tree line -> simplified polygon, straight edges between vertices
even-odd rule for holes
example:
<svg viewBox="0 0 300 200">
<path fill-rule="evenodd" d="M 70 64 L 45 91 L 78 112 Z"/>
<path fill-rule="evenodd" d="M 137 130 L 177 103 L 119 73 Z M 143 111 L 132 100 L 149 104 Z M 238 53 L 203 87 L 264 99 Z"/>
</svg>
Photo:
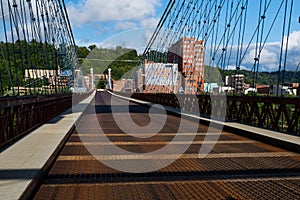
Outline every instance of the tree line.
<svg viewBox="0 0 300 200">
<path fill-rule="evenodd" d="M 55 70 L 61 61 L 59 57 L 60 53 L 68 49 L 60 47 L 55 47 L 50 44 L 38 42 L 34 40 L 29 42 L 20 40 L 13 43 L 0 42 L 0 94 L 3 94 L 3 90 L 8 90 L 13 87 L 22 86 L 26 86 L 30 87 L 33 85 L 37 87 L 47 84 L 47 81 L 43 80 L 33 80 L 34 77 L 25 80 L 25 69 L 36 69 Z M 91 68 L 93 68 L 95 74 L 106 74 L 108 68 L 112 68 L 112 78 L 115 80 L 119 80 L 127 73 L 136 67 L 141 57 L 138 54 L 136 50 L 119 46 L 112 48 L 102 48 L 95 45 L 91 45 L 87 47 L 84 46 L 76 47 L 77 53 L 83 74 L 88 74 Z M 255 78 L 253 72 L 246 70 L 222 70 L 219 68 L 214 68 L 206 65 L 205 70 L 205 78 L 206 82 L 219 82 L 225 76 L 229 76 L 238 73 L 245 75 L 245 83 L 253 84 L 253 79 L 256 84 L 263 84 L 274 85 L 278 84 L 278 72 L 258 72 Z M 288 71 L 284 71 L 285 77 L 285 82 L 298 83 L 300 82 L 300 72 Z M 161 58 L 160 62 L 166 61 L 166 53 L 157 55 L 157 52 L 150 52 L 147 57 L 157 57 Z"/>
<path fill-rule="evenodd" d="M 13 43 L 7 42 L 1 42 L 0 45 L 0 94 L 3 95 L 5 91 L 9 91 L 13 87 L 25 87 L 26 85 L 30 87 L 33 86 L 38 87 L 45 84 L 45 80 L 37 80 L 33 81 L 33 77 L 25 77 L 25 69 L 42 69 L 49 70 L 57 68 L 57 60 L 58 48 L 55 48 L 52 44 L 38 42 L 35 40 L 31 40 L 30 42 L 22 40 L 18 40 Z"/>
<path fill-rule="evenodd" d="M 114 80 L 118 80 L 124 76 L 128 72 L 132 69 L 135 68 L 140 58 L 136 50 L 134 49 L 126 48 L 119 46 L 112 48 L 102 48 L 95 45 L 91 45 L 88 47 L 78 47 L 77 50 L 78 57 L 79 57 L 83 73 L 84 74 L 89 73 L 90 68 L 93 68 L 95 74 L 107 74 L 108 67 L 112 69 L 112 77 Z"/>
</svg>

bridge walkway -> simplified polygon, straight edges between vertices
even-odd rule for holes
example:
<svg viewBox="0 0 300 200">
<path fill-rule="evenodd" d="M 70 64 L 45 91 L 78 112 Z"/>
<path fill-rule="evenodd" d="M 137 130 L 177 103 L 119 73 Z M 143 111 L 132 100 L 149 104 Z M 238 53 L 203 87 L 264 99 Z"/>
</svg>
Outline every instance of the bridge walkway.
<svg viewBox="0 0 300 200">
<path fill-rule="evenodd" d="M 117 99 L 105 92 L 96 93 L 95 99 L 85 111 L 75 129 L 70 136 L 38 191 L 33 199 L 273 199 L 298 199 L 300 195 L 300 154 L 289 151 L 240 136 L 236 134 L 224 131 L 219 135 L 213 131 L 207 136 L 208 127 L 175 115 L 167 115 L 166 123 L 157 135 L 151 136 L 161 124 L 159 116 L 152 121 L 154 126 L 148 129 L 138 128 L 122 123 L 123 131 L 113 118 L 117 116 L 124 120 L 129 116 L 125 109 L 126 101 L 122 99 Z M 150 122 L 148 107 L 130 102 L 130 115 L 136 123 L 142 126 L 147 126 Z M 128 169 L 128 163 L 132 163 L 132 169 L 141 169 L 133 163 L 145 163 L 144 168 L 149 168 L 161 165 L 170 160 L 175 162 L 167 166 L 153 171 L 136 173 L 132 172 L 122 172 L 121 168 Z M 138 153 L 134 155 L 128 154 L 115 154 L 111 151 L 115 145 L 124 150 Z M 146 154 L 165 147 L 169 143 L 170 153 L 154 155 Z M 207 145 L 208 149 L 213 143 L 213 149 L 205 156 L 199 159 L 199 150 Z M 189 141 L 196 125 L 196 136 L 189 146 Z M 183 154 L 179 154 L 180 150 L 188 143 L 188 148 Z M 112 165 L 116 165 L 118 169 L 105 165 L 109 160 Z M 170 142 L 178 132 L 180 136 L 174 141 Z M 117 109 L 112 111 L 111 101 Z M 130 135 L 126 134 L 124 130 L 130 131 Z M 159 111 L 152 110 L 154 115 Z M 109 141 L 104 139 L 109 137 Z"/>
</svg>

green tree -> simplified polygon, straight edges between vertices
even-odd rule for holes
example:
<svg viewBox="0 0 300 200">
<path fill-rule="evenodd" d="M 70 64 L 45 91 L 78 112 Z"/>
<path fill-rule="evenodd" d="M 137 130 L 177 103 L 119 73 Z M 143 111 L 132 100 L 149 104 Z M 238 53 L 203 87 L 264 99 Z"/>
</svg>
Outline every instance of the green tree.
<svg viewBox="0 0 300 200">
<path fill-rule="evenodd" d="M 85 58 L 89 55 L 90 51 L 85 47 L 77 47 L 77 54 L 78 58 Z"/>
<path fill-rule="evenodd" d="M 96 48 L 96 45 L 91 45 L 87 48 L 91 49 L 89 50 L 92 51 Z"/>
<path fill-rule="evenodd" d="M 97 89 L 106 89 L 106 81 L 105 80 L 101 80 L 98 82 Z"/>
</svg>

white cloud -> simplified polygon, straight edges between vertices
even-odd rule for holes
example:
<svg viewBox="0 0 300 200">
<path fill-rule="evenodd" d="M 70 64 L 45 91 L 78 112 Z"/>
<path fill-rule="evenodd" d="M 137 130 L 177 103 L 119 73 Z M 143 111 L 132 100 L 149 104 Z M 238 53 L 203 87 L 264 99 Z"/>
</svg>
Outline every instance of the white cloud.
<svg viewBox="0 0 300 200">
<path fill-rule="evenodd" d="M 280 52 L 280 49 L 277 47 L 274 48 L 266 46 L 262 51 L 260 57 L 260 63 L 262 63 L 269 64 L 274 63 L 279 61 L 279 56 L 278 56 Z"/>
<path fill-rule="evenodd" d="M 115 28 L 117 31 L 124 30 L 132 29 L 136 29 L 137 28 L 137 24 L 133 22 L 127 21 L 123 22 L 125 21 L 120 22 L 116 23 Z"/>
<path fill-rule="evenodd" d="M 132 48 L 137 49 L 138 53 L 142 53 L 144 50 L 148 42 L 148 38 L 146 38 L 147 32 L 153 32 L 154 30 L 150 28 L 136 28 L 138 29 L 133 29 L 125 31 L 115 34 L 108 38 L 104 41 L 100 43 L 96 43 L 97 46 L 104 48 L 113 48 L 117 46 L 122 46 L 128 48 Z"/>
<path fill-rule="evenodd" d="M 289 44 L 288 49 L 291 50 L 296 50 L 300 51 L 300 31 L 295 31 L 291 33 L 289 37 L 289 42 L 288 46 Z M 286 35 L 284 40 L 285 42 L 284 47 L 286 47 L 286 43 L 287 37 Z"/>
<path fill-rule="evenodd" d="M 267 44 L 262 51 L 260 55 L 259 66 L 259 70 L 262 71 L 274 71 L 278 70 L 279 62 L 279 56 L 280 50 L 279 45 L 275 45 L 275 43 L 271 44 Z M 244 60 L 243 63 L 248 65 L 249 66 L 248 68 L 252 69 L 255 62 L 254 60 L 256 53 L 255 45 L 251 45 L 253 46 L 249 51 Z"/>
<path fill-rule="evenodd" d="M 236 70 L 236 66 L 234 65 L 229 65 L 225 68 L 228 70 Z M 240 69 L 243 70 L 250 70 L 245 66 L 240 66 Z"/>
<path fill-rule="evenodd" d="M 280 57 L 281 47 L 281 41 L 276 41 L 274 42 L 270 42 L 265 44 L 260 54 L 259 65 L 259 71 L 277 71 L 279 68 Z M 287 54 L 286 65 L 286 70 L 295 70 L 297 66 L 300 61 L 300 31 L 295 31 L 290 34 L 289 41 L 289 46 Z M 254 58 L 256 57 L 256 44 L 252 42 L 249 46 L 246 53 L 244 52 L 246 49 L 247 45 L 244 45 L 244 47 L 242 55 L 245 53 L 245 56 L 240 64 L 245 67 L 245 69 L 252 70 L 255 62 Z M 232 46 L 231 59 L 229 60 L 227 68 L 232 70 L 236 70 L 236 55 L 238 50 L 237 46 Z M 286 35 L 285 38 L 283 50 L 283 56 L 281 62 L 281 69 L 283 69 L 285 60 L 285 53 Z M 217 61 L 221 60 L 221 50 L 219 49 L 215 56 L 215 60 Z M 211 64 L 210 62 L 212 58 L 209 58 L 207 53 L 207 57 L 205 59 L 207 65 Z M 212 47 L 206 47 L 206 52 L 209 52 Z M 241 69 L 244 69 L 242 66 Z"/>
<path fill-rule="evenodd" d="M 160 0 L 108 0 L 110 1 L 104 0 L 84 0 L 79 3 L 75 5 L 73 2 L 68 5 L 68 11 L 73 24 L 79 26 L 83 24 L 91 22 L 118 21 L 122 21 L 135 20 L 142 21 L 147 18 L 155 16 L 156 7 L 161 6 Z"/>
<path fill-rule="evenodd" d="M 260 55 L 260 62 L 259 70 L 268 71 L 277 71 L 279 67 L 281 47 L 281 41 L 276 41 L 278 42 L 274 42 L 266 43 Z M 289 44 L 287 53 L 286 68 L 288 70 L 295 70 L 295 68 L 299 62 L 300 60 L 300 31 L 295 31 L 290 34 L 289 39 Z M 256 45 L 255 44 L 251 44 L 245 57 L 243 61 L 244 66 L 245 65 L 253 65 L 254 63 Z M 282 67 L 284 66 L 287 36 L 285 36 L 284 39 L 284 43 L 282 51 L 283 55 L 281 63 Z"/>
<path fill-rule="evenodd" d="M 155 18 L 153 16 L 152 18 L 148 18 L 141 21 L 142 28 L 143 27 L 151 27 L 149 28 L 155 27 L 157 26 L 160 19 L 159 18 Z"/>
</svg>

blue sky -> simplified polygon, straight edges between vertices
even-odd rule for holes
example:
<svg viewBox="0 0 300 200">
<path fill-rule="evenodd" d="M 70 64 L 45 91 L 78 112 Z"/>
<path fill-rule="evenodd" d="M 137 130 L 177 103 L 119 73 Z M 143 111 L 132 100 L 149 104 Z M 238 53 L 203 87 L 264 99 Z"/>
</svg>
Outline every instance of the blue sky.
<svg viewBox="0 0 300 200">
<path fill-rule="evenodd" d="M 99 44 L 120 33 L 137 29 L 146 28 L 154 28 L 156 25 L 165 8 L 168 1 L 156 0 L 66 0 L 66 3 L 74 35 L 77 45 Z"/>
<path fill-rule="evenodd" d="M 155 27 L 168 3 L 168 0 L 66 0 L 66 2 L 72 26 L 76 41 L 79 45 L 86 44 L 98 43 L 103 41 L 118 33 L 139 28 L 151 28 Z M 300 15 L 297 10 L 300 6 L 300 1 L 294 0 L 294 18 Z M 300 30 L 300 24 L 294 23 L 293 22 L 291 31 Z M 249 5 L 250 13 L 255 13 L 258 7 L 250 6 Z M 252 17 L 253 21 L 248 21 L 248 24 L 257 23 L 256 17 Z M 276 40 L 271 37 L 270 40 Z M 281 30 L 277 27 L 279 32 Z"/>
<path fill-rule="evenodd" d="M 98 46 L 107 47 L 119 45 L 137 49 L 141 53 L 164 11 L 168 3 L 168 0 L 66 0 L 67 7 L 72 27 L 77 45 L 82 46 L 88 46 L 91 44 L 97 44 Z M 280 48 L 282 27 L 282 17 L 276 23 L 272 31 L 265 47 L 262 53 L 264 56 L 261 63 L 261 70 L 268 71 L 272 71 L 278 69 L 278 49 Z M 300 24 L 298 21 L 300 4 L 300 0 L 294 0 L 293 22 L 291 28 L 289 51 L 290 56 L 288 61 L 291 71 L 300 61 Z M 257 23 L 257 16 L 259 1 L 249 1 L 249 15 L 253 14 L 253 17 L 248 17 L 247 26 L 250 31 L 246 32 L 246 38 L 251 38 L 252 33 L 251 24 L 254 30 Z M 254 50 L 252 46 L 245 58 L 242 68 L 248 68 L 252 66 Z M 272 1 L 273 3 L 267 16 L 270 20 L 275 13 L 276 4 L 282 1 Z M 228 66 L 233 68 L 236 66 Z"/>
</svg>

